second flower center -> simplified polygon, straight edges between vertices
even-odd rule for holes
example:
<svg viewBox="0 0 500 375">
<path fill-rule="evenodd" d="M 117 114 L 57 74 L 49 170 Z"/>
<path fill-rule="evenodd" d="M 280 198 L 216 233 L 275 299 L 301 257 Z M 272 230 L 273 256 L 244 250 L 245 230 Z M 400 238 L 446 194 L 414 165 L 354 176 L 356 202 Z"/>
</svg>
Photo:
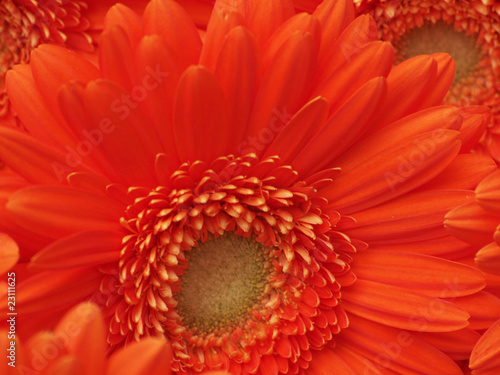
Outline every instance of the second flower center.
<svg viewBox="0 0 500 375">
<path fill-rule="evenodd" d="M 178 303 L 176 310 L 181 315 L 184 326 L 200 333 L 207 333 L 217 329 L 231 327 L 242 321 L 259 302 L 264 293 L 268 281 L 270 266 L 266 247 L 252 239 L 229 234 L 216 238 L 212 238 L 187 252 L 187 268 L 181 276 L 181 288 L 176 297 Z"/>
<path fill-rule="evenodd" d="M 454 29 L 454 27 L 443 22 L 438 22 L 435 24 L 426 24 L 421 27 L 412 29 L 402 38 L 396 44 L 399 62 L 423 54 L 431 54 L 441 52 L 447 52 L 455 61 L 456 67 L 454 81 L 455 82 L 467 77 L 477 68 L 481 58 L 481 52 L 478 48 L 476 42 L 476 37 L 472 35 L 468 35 L 464 32 L 460 32 Z"/>
</svg>

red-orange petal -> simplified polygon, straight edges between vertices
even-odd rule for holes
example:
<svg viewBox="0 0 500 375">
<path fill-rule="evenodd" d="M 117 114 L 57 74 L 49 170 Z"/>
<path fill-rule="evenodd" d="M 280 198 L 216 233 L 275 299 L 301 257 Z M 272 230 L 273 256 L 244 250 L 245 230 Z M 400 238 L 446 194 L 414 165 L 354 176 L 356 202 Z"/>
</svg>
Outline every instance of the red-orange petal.
<svg viewBox="0 0 500 375">
<path fill-rule="evenodd" d="M 468 325 L 469 314 L 464 310 L 446 301 L 427 296 L 406 288 L 398 287 L 377 282 L 362 280 L 358 279 L 353 285 L 342 291 L 342 305 L 349 313 L 392 327 L 422 332 L 446 332 L 464 328 Z"/>
<path fill-rule="evenodd" d="M 475 260 L 476 264 L 482 271 L 497 275 L 500 275 L 500 247 L 498 243 L 494 242 L 483 247 L 476 255 Z"/>
<path fill-rule="evenodd" d="M 11 195 L 7 204 L 7 209 L 17 223 L 22 227 L 26 228 L 35 233 L 57 238 L 85 230 L 101 229 L 116 230 L 120 229 L 119 219 L 123 214 L 124 207 L 115 201 L 78 189 L 67 187 L 32 186 L 17 191 Z"/>
<path fill-rule="evenodd" d="M 437 333 L 429 332 L 422 332 L 418 337 L 437 348 L 454 360 L 467 360 L 474 346 L 481 335 L 475 331 L 469 328 L 465 328 L 460 330 L 449 332 L 441 332 Z"/>
<path fill-rule="evenodd" d="M 433 346 L 418 338 L 416 334 L 375 323 L 353 315 L 350 327 L 341 333 L 338 341 L 349 349 L 360 354 L 377 365 L 378 369 L 385 374 L 406 374 L 410 375 L 425 374 L 456 375 L 462 375 L 462 371 L 456 363 L 445 354 Z"/>
<path fill-rule="evenodd" d="M 489 374 L 483 370 L 493 370 L 492 375 L 500 368 L 500 346 L 499 342 L 500 332 L 500 320 L 499 320 L 489 328 L 483 335 L 472 352 L 470 359 L 470 368 L 474 370 L 481 370 L 476 373 L 483 375 Z"/>
<path fill-rule="evenodd" d="M 493 234 L 499 223 L 499 218 L 497 215 L 491 214 L 483 210 L 481 206 L 474 202 L 454 209 L 447 214 L 444 224 L 448 231 L 460 240 L 479 246 L 483 246 L 493 241 Z"/>
<path fill-rule="evenodd" d="M 107 375 L 134 375 L 138 374 L 161 375 L 167 375 L 171 374 L 171 365 L 172 351 L 169 344 L 165 338 L 156 338 L 150 337 L 134 343 L 114 353 L 109 360 L 108 365 Z"/>
<path fill-rule="evenodd" d="M 19 249 L 16 243 L 11 237 L 4 233 L 0 233 L 0 273 L 4 274 L 6 272 L 12 268 L 17 262 L 19 258 Z"/>
<path fill-rule="evenodd" d="M 499 224 L 500 222 L 500 171 L 496 171 L 487 177 L 477 186 L 476 191 L 476 200 L 479 205 L 484 209 L 494 214 L 499 215 Z"/>
<path fill-rule="evenodd" d="M 153 0 L 147 5 L 143 15 L 143 31 L 144 35 L 160 35 L 172 48 L 172 49 L 181 53 L 182 68 L 198 63 L 202 45 L 200 37 L 196 28 L 192 20 L 182 7 L 181 5 L 171 0 L 166 1 L 158 0 Z"/>
<path fill-rule="evenodd" d="M 483 330 L 488 328 L 497 320 L 500 315 L 500 299 L 491 293 L 482 291 L 468 296 L 464 296 L 450 299 L 450 302 L 466 311 L 470 314 L 469 324 L 468 328 L 475 330 Z"/>
<path fill-rule="evenodd" d="M 182 162 L 199 160 L 210 162 L 220 155 L 225 155 L 229 147 L 231 132 L 227 110 L 227 102 L 223 91 L 213 74 L 203 66 L 190 66 L 180 78 L 174 103 L 174 134 L 178 152 Z"/>
<path fill-rule="evenodd" d="M 107 231 L 101 230 L 93 230 L 89 231 L 81 232 L 58 240 L 38 252 L 31 260 L 31 266 L 43 269 L 58 269 L 88 266 L 99 266 L 114 261 L 118 261 L 120 257 L 120 250 L 121 244 L 124 234 L 120 232 Z"/>
<path fill-rule="evenodd" d="M 444 216 L 452 209 L 461 205 L 475 201 L 473 191 L 463 190 L 439 190 L 405 194 L 399 198 L 373 208 L 353 214 L 356 223 L 344 231 L 349 237 L 359 239 L 371 244 L 399 241 L 404 242 L 415 241 L 439 237 L 446 235 L 443 225 Z"/>
<path fill-rule="evenodd" d="M 432 256 L 407 253 L 395 253 L 379 251 L 357 253 L 352 265 L 352 271 L 359 279 L 371 281 L 403 288 L 432 297 L 443 298 L 464 296 L 478 292 L 485 287 L 485 281 L 483 274 L 475 268 L 469 266 Z"/>
</svg>

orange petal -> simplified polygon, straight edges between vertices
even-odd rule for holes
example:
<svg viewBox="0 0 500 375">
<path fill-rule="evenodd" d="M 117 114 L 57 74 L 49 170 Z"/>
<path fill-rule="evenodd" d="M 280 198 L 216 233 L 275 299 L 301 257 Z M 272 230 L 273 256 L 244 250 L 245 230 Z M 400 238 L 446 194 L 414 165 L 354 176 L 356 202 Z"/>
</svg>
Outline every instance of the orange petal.
<svg viewBox="0 0 500 375">
<path fill-rule="evenodd" d="M 241 144 L 256 93 L 259 82 L 261 78 L 261 65 L 260 56 L 257 43 L 253 36 L 244 27 L 236 27 L 227 35 L 221 47 L 220 54 L 215 69 L 215 76 L 218 80 L 226 96 L 228 108 L 231 137 L 230 144 L 235 145 L 229 149 L 229 152 L 234 153 L 240 152 L 236 148 Z"/>
<path fill-rule="evenodd" d="M 478 374 L 484 374 L 483 370 L 494 369 L 495 372 L 500 366 L 500 320 L 499 320 L 489 328 L 483 335 L 472 352 L 470 359 L 470 368 L 474 370 L 478 370 Z"/>
<path fill-rule="evenodd" d="M 75 143 L 75 138 L 66 126 L 47 106 L 43 97 L 36 86 L 31 70 L 31 66 L 27 65 L 17 65 L 13 69 L 8 71 L 6 77 L 6 87 L 12 104 L 23 125 L 33 136 L 50 144 L 62 148 L 60 145 L 68 145 L 73 146 Z"/>
<path fill-rule="evenodd" d="M 460 109 L 460 114 L 463 118 L 461 129 L 460 127 L 461 134 L 459 138 L 461 140 L 462 144 L 461 152 L 465 153 L 468 152 L 475 147 L 491 122 L 491 113 L 489 108 L 477 106 L 468 106 Z"/>
<path fill-rule="evenodd" d="M 477 341 L 482 336 L 478 333 L 470 328 L 465 328 L 460 330 L 449 332 L 441 332 L 437 333 L 427 332 L 422 332 L 418 337 L 442 351 L 455 361 L 468 359 L 473 348 Z"/>
<path fill-rule="evenodd" d="M 138 86 L 146 89 L 147 94 L 143 101 L 139 103 L 144 107 L 144 112 L 151 118 L 164 150 L 168 151 L 170 155 L 177 155 L 173 131 L 173 114 L 175 91 L 181 75 L 181 69 L 176 51 L 172 50 L 160 36 L 153 35 L 142 38 L 135 52 L 135 61 L 134 84 Z M 175 156 L 175 160 L 179 165 L 179 160 Z"/>
<path fill-rule="evenodd" d="M 322 83 L 319 87 L 315 89 L 311 97 L 322 96 L 326 98 L 331 106 L 330 113 L 337 111 L 353 94 L 369 81 L 377 77 L 386 76 L 391 69 L 394 52 L 392 46 L 387 42 L 376 41 L 364 45 L 358 55 L 354 56 L 350 61 L 339 68 Z"/>
<path fill-rule="evenodd" d="M 57 238 L 85 230 L 99 229 L 120 230 L 119 218 L 123 215 L 124 206 L 114 201 L 79 189 L 65 187 L 33 186 L 14 192 L 7 203 L 7 208 L 14 220 L 18 222 L 21 226 L 32 232 Z"/>
<path fill-rule="evenodd" d="M 334 209 L 346 214 L 369 208 L 392 199 L 416 188 L 438 175 L 453 159 L 456 155 L 460 146 L 456 139 L 458 132 L 447 130 L 442 130 L 422 134 L 410 140 L 404 141 L 394 147 L 389 147 L 385 144 L 379 145 L 386 148 L 367 161 L 363 154 L 361 158 L 366 160 L 362 165 L 352 169 L 344 168 L 342 164 L 338 165 L 344 172 L 336 178 L 335 183 L 321 189 L 324 195 L 329 201 L 329 205 Z M 372 153 L 367 150 L 367 155 Z"/>
<path fill-rule="evenodd" d="M 374 208 L 359 212 L 353 215 L 356 222 L 353 226 L 344 231 L 349 237 L 358 239 L 373 244 L 388 242 L 393 242 L 397 240 L 404 242 L 416 241 L 445 236 L 446 232 L 443 226 L 444 217 L 450 210 L 463 204 L 472 202 L 474 198 L 472 191 L 462 190 L 439 190 L 437 191 L 427 191 L 416 193 L 408 193 L 399 198 Z"/>
<path fill-rule="evenodd" d="M 140 36 L 141 32 L 141 17 L 135 12 L 127 6 L 119 3 L 110 7 L 108 12 L 105 14 L 104 23 L 104 29 L 108 29 L 116 26 L 120 26 L 126 33 L 132 46 L 135 46 Z"/>
<path fill-rule="evenodd" d="M 132 79 L 134 65 L 133 52 L 130 40 L 124 28 L 117 26 L 113 26 L 103 31 L 100 38 L 99 59 L 99 63 L 102 74 L 102 78 L 105 78 L 115 82 L 129 93 L 133 86 Z"/>
<path fill-rule="evenodd" d="M 171 365 L 172 351 L 169 344 L 165 338 L 153 338 L 151 337 L 132 344 L 114 353 L 109 360 L 107 375 L 134 375 L 138 374 L 159 375 L 166 375 L 171 374 Z"/>
<path fill-rule="evenodd" d="M 493 241 L 493 233 L 499 223 L 499 217 L 485 211 L 476 203 L 471 203 L 454 209 L 446 215 L 446 219 L 444 223 L 449 232 L 459 239 L 477 246 L 483 246 Z"/>
<path fill-rule="evenodd" d="M 328 113 L 328 103 L 324 98 L 319 97 L 309 102 L 303 107 L 292 117 L 288 123 L 281 122 L 276 136 L 264 154 L 263 159 L 276 155 L 278 155 L 284 164 L 289 164 L 293 165 L 293 158 L 303 150 L 311 137 L 313 137 L 324 124 Z"/>
<path fill-rule="evenodd" d="M 348 0 L 340 0 L 336 1 L 323 1 L 316 9 L 312 15 L 319 19 L 322 27 L 322 36 L 319 57 L 320 55 L 319 62 L 323 61 L 328 56 L 330 48 L 334 45 L 337 38 L 342 32 L 355 18 L 355 9 L 352 1 Z"/>
<path fill-rule="evenodd" d="M 455 72 L 455 63 L 452 57 L 446 53 L 436 53 L 429 56 L 437 62 L 437 67 L 436 78 L 432 85 L 432 89 L 427 92 L 425 97 L 421 99 L 418 109 L 419 110 L 442 104 L 442 103 L 452 84 Z"/>
<path fill-rule="evenodd" d="M 477 186 L 476 191 L 476 200 L 479 205 L 484 209 L 494 214 L 500 215 L 500 171 L 496 171 L 487 177 Z M 500 217 L 499 222 L 500 224 Z"/>
<path fill-rule="evenodd" d="M 72 148 L 68 147 L 66 154 L 45 143 L 43 143 L 23 132 L 5 127 L 0 127 L 0 159 L 4 161 L 11 169 L 30 182 L 40 184 L 57 184 L 65 182 L 67 175 L 75 171 L 89 170 L 82 162 L 82 158 L 78 159 L 74 158 L 70 152 Z"/>
<path fill-rule="evenodd" d="M 476 154 L 459 154 L 453 160 L 439 175 L 420 188 L 421 189 L 431 190 L 450 189 L 462 189 L 473 190 L 478 184 L 483 179 L 497 169 L 496 163 L 488 156 Z"/>
<path fill-rule="evenodd" d="M 229 127 L 226 100 L 222 89 L 212 73 L 202 66 L 192 66 L 185 71 L 179 82 L 174 105 L 174 133 L 178 151 L 181 161 L 192 161 L 199 160 L 210 162 L 221 155 L 225 155 L 230 143 L 231 131 Z"/>
<path fill-rule="evenodd" d="M 103 276 L 101 272 L 95 268 L 80 268 L 78 269 L 71 269 L 58 272 L 49 271 L 40 273 L 20 282 L 16 287 L 17 289 L 16 302 L 19 306 L 18 310 L 20 314 L 38 314 L 39 312 L 48 311 L 73 304 L 88 298 L 98 290 Z"/>
<path fill-rule="evenodd" d="M 17 262 L 19 258 L 19 249 L 16 243 L 11 237 L 4 233 L 0 233 L 0 273 L 4 274 L 6 272 L 10 270 Z"/>
<path fill-rule="evenodd" d="M 36 83 L 38 90 L 48 105 L 51 112 L 57 115 L 59 114 L 59 110 L 57 94 L 61 86 L 72 81 L 76 81 L 84 84 L 100 77 L 100 72 L 95 66 L 75 52 L 62 47 L 46 44 L 41 44 L 31 55 L 31 65 L 34 79 Z"/>
<path fill-rule="evenodd" d="M 480 250 L 476 255 L 475 260 L 476 264 L 482 271 L 487 272 L 493 274 L 500 275 L 500 246 L 495 242 L 487 245 Z"/>
<path fill-rule="evenodd" d="M 60 338 L 67 340 L 68 351 L 76 357 L 83 366 L 86 374 L 104 375 L 107 345 L 106 340 L 106 330 L 104 320 L 100 312 L 99 307 L 92 303 L 85 302 L 78 305 L 71 309 L 60 321 L 54 330 L 54 334 Z"/>
<path fill-rule="evenodd" d="M 467 327 L 469 314 L 462 309 L 446 301 L 426 296 L 405 288 L 387 285 L 375 282 L 358 279 L 353 285 L 342 291 L 342 305 L 348 312 L 369 320 L 397 328 L 423 332 L 447 332 Z"/>
<path fill-rule="evenodd" d="M 223 9 L 216 10 L 217 5 L 214 5 L 213 14 L 207 27 L 207 32 L 205 36 L 203 46 L 200 57 L 199 64 L 205 66 L 214 73 L 221 49 L 226 37 L 233 28 L 244 24 L 243 15 L 234 11 L 227 11 Z M 224 0 L 221 4 L 226 5 Z"/>
<path fill-rule="evenodd" d="M 273 125 L 283 117 L 287 123 L 292 115 L 304 105 L 310 93 L 311 80 L 315 74 L 317 54 L 315 42 L 310 34 L 305 35 L 297 30 L 278 51 L 279 58 L 273 61 L 262 79 L 262 83 L 255 101 L 247 132 L 251 138 L 256 138 L 256 152 L 261 153 L 266 145 L 270 143 L 276 135 L 272 129 Z"/>
<path fill-rule="evenodd" d="M 464 296 L 478 292 L 485 287 L 485 280 L 482 273 L 474 268 L 463 264 L 426 255 L 405 253 L 395 253 L 379 251 L 357 253 L 352 266 L 353 273 L 360 279 L 376 282 L 386 285 L 391 285 L 404 288 L 423 295 L 441 298 Z"/>
<path fill-rule="evenodd" d="M 357 91 L 330 117 L 325 125 L 315 134 L 310 132 L 306 138 L 310 140 L 304 148 L 298 150 L 291 165 L 300 173 L 309 175 L 330 165 L 335 158 L 348 148 L 366 131 L 366 127 L 370 125 L 370 120 L 373 113 L 382 99 L 386 91 L 386 85 L 384 77 L 376 77 L 366 83 Z M 310 152 L 314 149 L 314 153 Z"/>
<path fill-rule="evenodd" d="M 342 332 L 338 340 L 341 344 L 350 350 L 358 353 L 374 363 L 383 374 L 415 374 L 463 375 L 458 365 L 445 354 L 433 346 L 418 338 L 418 335 L 365 320 L 356 316 L 352 316 L 350 327 Z"/>
<path fill-rule="evenodd" d="M 40 251 L 32 258 L 31 263 L 32 267 L 47 269 L 57 269 L 88 266 L 99 266 L 110 262 L 119 260 L 121 244 L 124 234 L 119 232 L 95 230 L 77 233 L 71 236 L 63 238 L 54 242 Z"/>
<path fill-rule="evenodd" d="M 198 63 L 202 44 L 197 30 L 193 22 L 181 5 L 173 1 L 152 0 L 148 4 L 143 15 L 143 31 L 144 35 L 160 35 L 173 49 L 181 54 L 182 67 L 184 68 L 189 65 Z"/>
<path fill-rule="evenodd" d="M 255 37 L 261 48 L 263 47 L 269 38 L 281 24 L 294 15 L 295 11 L 294 10 L 292 0 L 271 1 L 265 0 L 249 0 L 245 2 L 246 14 L 246 20 L 247 26 Z"/>
<path fill-rule="evenodd" d="M 468 328 L 475 330 L 481 330 L 486 329 L 492 325 L 497 320 L 500 315 L 500 299 L 491 293 L 481 291 L 472 295 L 455 298 L 448 300 L 465 311 L 470 314 L 469 324 Z"/>
<path fill-rule="evenodd" d="M 324 349 L 312 351 L 312 359 L 307 371 L 308 375 L 345 375 L 362 374 L 364 372 L 371 375 L 382 375 L 382 374 L 373 362 L 356 352 L 349 349 L 343 345 L 336 343 L 335 348 L 324 347 Z"/>
<path fill-rule="evenodd" d="M 154 177 L 154 162 L 156 154 L 163 150 L 154 128 L 137 106 L 135 95 L 142 98 L 149 93 L 145 87 L 136 86 L 142 88 L 128 94 L 113 83 L 103 80 L 99 80 L 90 83 L 86 86 L 83 98 L 84 110 L 87 115 L 88 121 L 80 125 L 85 128 L 75 129 L 75 133 L 81 137 L 80 145 L 86 144 L 85 153 L 97 161 L 111 176 L 116 175 L 120 176 L 118 182 L 125 181 L 128 185 L 143 186 L 157 186 Z M 71 107 L 66 109 L 71 112 Z"/>
</svg>

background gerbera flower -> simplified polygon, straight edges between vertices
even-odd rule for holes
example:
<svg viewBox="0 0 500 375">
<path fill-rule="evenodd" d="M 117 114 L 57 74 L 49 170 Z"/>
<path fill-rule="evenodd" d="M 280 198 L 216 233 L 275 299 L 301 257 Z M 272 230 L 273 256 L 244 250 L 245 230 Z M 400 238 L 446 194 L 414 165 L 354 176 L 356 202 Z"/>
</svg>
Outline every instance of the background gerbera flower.
<svg viewBox="0 0 500 375">
<path fill-rule="evenodd" d="M 42 45 L 32 53 L 30 65 L 18 65 L 7 76 L 8 95 L 28 132 L 0 128 L 0 156 L 12 170 L 1 179 L 1 226 L 20 246 L 20 262 L 14 269 L 24 275 L 18 286 L 19 334 L 28 337 L 41 328 L 50 327 L 72 306 L 89 298 L 103 308 L 111 351 L 151 336 L 169 339 L 172 345 L 174 371 L 181 374 L 227 369 L 233 374 L 324 374 L 330 372 L 461 373 L 456 361 L 466 360 L 479 336 L 474 330 L 488 328 L 500 314 L 500 299 L 484 291 L 484 274 L 462 261 L 473 257 L 477 249 L 452 237 L 442 225 L 446 211 L 473 200 L 473 188 L 497 167 L 489 157 L 468 153 L 490 119 L 487 108 L 439 106 L 453 79 L 453 62 L 447 54 L 420 56 L 393 67 L 393 50 L 389 43 L 378 41 L 372 17 L 355 17 L 351 1 L 326 1 L 311 14 L 296 14 L 290 1 L 217 2 L 203 42 L 192 20 L 177 2 L 152 0 L 141 17 L 121 4 L 109 10 L 101 40 L 99 68 L 72 52 L 57 46 Z"/>
<path fill-rule="evenodd" d="M 480 269 L 487 273 L 495 276 L 488 276 L 488 282 L 493 290 L 497 290 L 497 296 L 500 283 L 500 170 L 485 178 L 477 187 L 475 191 L 476 201 L 453 210 L 448 214 L 445 222 L 447 227 L 457 238 L 470 243 L 474 243 L 484 246 L 476 255 L 475 262 Z M 473 374 L 481 375 L 494 374 L 500 372 L 500 319 L 486 331 L 477 344 L 471 356 L 470 367 L 474 370 Z"/>
<path fill-rule="evenodd" d="M 490 154 L 496 161 L 500 163 L 500 113 L 499 109 L 500 99 L 500 5 L 499 1 L 481 0 L 466 1 L 384 0 L 356 0 L 359 14 L 369 13 L 375 18 L 380 37 L 393 43 L 396 53 L 396 62 L 421 54 L 440 52 L 450 53 L 455 60 L 457 69 L 454 82 L 444 102 L 455 105 L 487 105 L 493 110 L 493 120 L 478 145 L 474 148 L 475 152 Z"/>
<path fill-rule="evenodd" d="M 108 9 L 118 1 L 110 0 L 70 0 L 62 1 L 58 0 L 42 1 L 16 0 L 2 0 L 0 4 L 0 108 L 0 119 L 9 115 L 9 104 L 5 86 L 5 76 L 7 71 L 16 64 L 27 63 L 32 50 L 41 43 L 48 43 L 62 45 L 79 51 L 83 53 L 92 53 L 97 45 L 98 37 L 102 29 L 102 21 Z M 120 2 L 139 10 L 145 6 L 146 0 L 126 0 Z"/>
</svg>

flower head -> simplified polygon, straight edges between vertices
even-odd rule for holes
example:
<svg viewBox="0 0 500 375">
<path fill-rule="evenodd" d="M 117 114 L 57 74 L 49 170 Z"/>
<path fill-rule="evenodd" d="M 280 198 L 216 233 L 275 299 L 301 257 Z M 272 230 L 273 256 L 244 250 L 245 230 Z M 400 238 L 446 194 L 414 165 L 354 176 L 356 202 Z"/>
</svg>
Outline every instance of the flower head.
<svg viewBox="0 0 500 375">
<path fill-rule="evenodd" d="M 500 99 L 500 2 L 487 0 L 457 1 L 443 0 L 439 1 L 409 0 L 400 1 L 388 0 L 356 0 L 359 13 L 367 13 L 373 15 L 376 21 L 380 37 L 394 44 L 396 52 L 396 62 L 421 54 L 440 52 L 449 52 L 456 62 L 456 72 L 454 82 L 444 102 L 455 105 L 488 105 L 493 111 L 493 119 L 474 151 L 491 155 L 496 161 L 500 162 L 500 114 L 498 110 Z"/>
<path fill-rule="evenodd" d="M 80 301 L 90 299 L 103 307 L 111 353 L 125 345 L 151 337 L 167 338 L 172 345 L 174 372 L 191 375 L 211 370 L 228 370 L 233 374 L 287 374 L 324 373 L 333 369 L 404 372 L 411 368 L 422 373 L 459 373 L 456 361 L 468 358 L 478 336 L 472 329 L 486 329 L 493 319 L 477 312 L 478 305 L 492 315 L 500 311 L 500 300 L 478 292 L 484 287 L 483 273 L 456 260 L 473 256 L 475 249 L 453 238 L 443 227 L 444 213 L 473 199 L 472 189 L 497 166 L 488 156 L 467 154 L 489 121 L 489 111 L 481 107 L 461 108 L 440 105 L 452 80 L 451 58 L 444 54 L 416 57 L 393 68 L 393 50 L 389 43 L 378 41 L 370 16 L 355 17 L 351 1 L 326 1 L 311 14 L 295 14 L 291 1 L 216 2 L 203 42 L 189 15 L 172 0 L 152 0 L 141 17 L 121 4 L 110 9 L 101 40 L 99 69 L 73 52 L 54 46 L 41 46 L 32 53 L 30 65 L 19 65 L 6 77 L 9 96 L 28 132 L 0 128 L 0 156 L 13 171 L 4 175 L 1 228 L 19 242 L 21 262 L 16 269 L 27 277 L 18 287 L 22 334 L 30 335 Z M 387 342 L 399 344 L 400 356 L 379 359 Z"/>
<path fill-rule="evenodd" d="M 107 11 L 116 1 L 76 0 L 51 0 L 39 1 L 17 0 L 5 0 L 0 3 L 0 118 L 8 115 L 10 109 L 5 87 L 5 76 L 7 71 L 15 65 L 28 62 L 32 50 L 42 43 L 48 43 L 62 45 L 86 53 L 93 53 L 97 44 L 97 38 L 102 28 L 101 20 Z M 125 1 L 126 4 L 134 4 L 139 10 L 141 1 Z"/>
</svg>

